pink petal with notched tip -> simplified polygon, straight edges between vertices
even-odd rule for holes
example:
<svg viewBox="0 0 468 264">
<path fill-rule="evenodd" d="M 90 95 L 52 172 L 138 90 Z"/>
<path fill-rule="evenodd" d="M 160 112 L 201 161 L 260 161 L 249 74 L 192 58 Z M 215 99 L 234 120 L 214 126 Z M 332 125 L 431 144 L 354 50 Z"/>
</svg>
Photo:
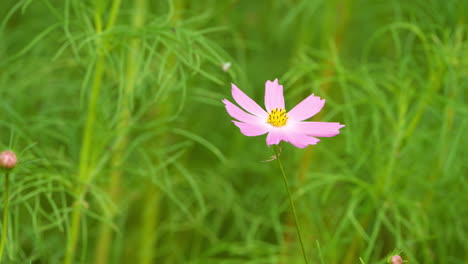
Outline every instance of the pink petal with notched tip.
<svg viewBox="0 0 468 264">
<path fill-rule="evenodd" d="M 271 129 L 268 134 L 266 138 L 266 142 L 268 146 L 273 145 L 279 144 L 280 141 L 283 140 L 284 134 L 284 132 L 279 129 Z"/>
<path fill-rule="evenodd" d="M 269 81 L 266 82 L 265 87 L 265 105 L 267 112 L 272 112 L 270 111 L 276 108 L 285 108 L 284 98 L 283 91 L 283 86 L 278 84 L 278 79 L 275 79 L 273 82 Z"/>
<path fill-rule="evenodd" d="M 240 121 L 248 123 L 256 123 L 259 121 L 259 117 L 252 115 L 247 113 L 237 106 L 232 103 L 226 99 L 222 100 L 222 101 L 225 105 L 225 107 L 229 115 L 234 118 Z"/>
<path fill-rule="evenodd" d="M 290 143 L 296 147 L 300 148 L 304 148 L 310 145 L 314 145 L 318 143 L 320 140 L 320 139 L 305 135 L 304 135 L 299 134 L 294 136 L 288 137 L 288 142 Z"/>
<path fill-rule="evenodd" d="M 231 84 L 232 88 L 232 95 L 235 101 L 243 108 L 250 113 L 260 117 L 267 117 L 268 113 L 264 110 L 253 100 L 244 93 L 237 87 L 233 84 Z"/>
<path fill-rule="evenodd" d="M 245 123 L 234 121 L 232 121 L 236 126 L 240 128 L 241 133 L 247 136 L 257 136 L 262 135 L 268 132 L 270 128 L 268 125 L 260 123 Z"/>
<path fill-rule="evenodd" d="M 300 121 L 307 119 L 313 116 L 319 112 L 323 107 L 325 103 L 325 100 L 312 94 L 301 102 L 288 112 L 288 116 L 291 120 Z"/>
<path fill-rule="evenodd" d="M 294 126 L 289 127 L 279 128 L 272 128 L 269 132 L 266 139 L 268 147 L 269 146 L 274 144 L 278 144 L 282 141 L 288 142 L 295 146 L 299 148 L 304 148 L 309 145 L 313 145 L 317 144 L 320 140 L 314 137 L 309 136 L 304 133 Z"/>
<path fill-rule="evenodd" d="M 296 129 L 300 130 L 302 132 L 307 135 L 319 137 L 331 137 L 335 136 L 339 134 L 339 129 L 345 126 L 335 122 L 297 122 L 299 123 L 295 124 Z"/>
<path fill-rule="evenodd" d="M 304 148 L 308 146 L 309 145 L 313 145 L 317 144 L 320 140 L 320 139 L 310 136 L 308 136 L 304 134 L 297 133 L 295 134 L 289 134 L 287 135 L 287 139 L 286 141 L 299 148 Z"/>
</svg>

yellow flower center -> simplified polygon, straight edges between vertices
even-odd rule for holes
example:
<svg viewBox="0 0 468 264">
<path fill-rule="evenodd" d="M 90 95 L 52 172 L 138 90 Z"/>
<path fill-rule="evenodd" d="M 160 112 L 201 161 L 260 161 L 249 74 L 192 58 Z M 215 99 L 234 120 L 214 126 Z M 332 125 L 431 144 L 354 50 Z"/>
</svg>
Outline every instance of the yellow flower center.
<svg viewBox="0 0 468 264">
<path fill-rule="evenodd" d="M 276 109 L 272 109 L 268 116 L 267 123 L 268 123 L 274 126 L 279 127 L 286 125 L 288 118 L 286 111 L 284 108 L 274 108 Z"/>
</svg>

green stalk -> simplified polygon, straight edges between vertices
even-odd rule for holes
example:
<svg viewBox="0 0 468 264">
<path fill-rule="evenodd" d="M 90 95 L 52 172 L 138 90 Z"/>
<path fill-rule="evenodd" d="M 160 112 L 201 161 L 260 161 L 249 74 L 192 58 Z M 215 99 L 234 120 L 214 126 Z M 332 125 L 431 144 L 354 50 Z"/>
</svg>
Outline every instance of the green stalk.
<svg viewBox="0 0 468 264">
<path fill-rule="evenodd" d="M 87 121 L 83 141 L 80 158 L 79 181 L 79 186 L 75 189 L 76 200 L 73 206 L 73 210 L 65 259 L 64 264 L 70 264 L 75 257 L 77 240 L 80 227 L 81 217 L 81 206 L 83 203 L 87 183 L 89 175 L 89 167 L 90 148 L 92 140 L 92 133 L 94 130 L 94 125 L 96 116 L 95 112 L 97 99 L 100 93 L 101 83 L 103 73 L 104 57 L 100 55 L 96 63 L 94 79 L 91 97 L 89 103 Z"/>
<path fill-rule="evenodd" d="M 149 264 L 154 263 L 154 256 L 156 236 L 156 226 L 158 221 L 159 211 L 160 192 L 158 188 L 153 185 L 155 184 L 150 184 L 147 189 L 145 197 L 145 202 L 148 206 L 142 213 L 142 227 L 143 231 L 141 240 L 141 241 L 145 242 L 140 245 L 139 256 L 139 264 Z"/>
<path fill-rule="evenodd" d="M 128 143 L 127 136 L 128 127 L 131 120 L 131 103 L 133 91 L 135 87 L 136 79 L 135 77 L 137 72 L 136 57 L 138 56 L 140 47 L 140 39 L 134 39 L 131 43 L 130 48 L 127 54 L 126 81 L 121 97 L 122 104 L 117 128 L 118 134 L 116 138 L 118 141 L 115 148 L 111 163 L 113 170 L 110 176 L 110 184 L 108 188 L 108 193 L 111 199 L 114 203 L 118 203 L 120 194 L 120 187 L 122 173 L 121 166 L 123 161 L 124 153 Z M 111 227 L 105 223 L 101 223 L 99 238 L 95 255 L 95 264 L 108 263 L 109 248 L 111 244 L 112 232 Z M 132 26 L 136 29 L 140 28 L 144 23 L 145 7 L 145 0 L 137 0 L 135 3 L 135 14 L 133 17 Z M 111 212 L 110 218 L 112 221 L 115 216 L 115 212 Z"/>
<path fill-rule="evenodd" d="M 91 148 L 93 141 L 94 128 L 96 119 L 96 107 L 100 93 L 102 80 L 104 72 L 105 58 L 103 50 L 105 47 L 105 42 L 98 39 L 97 44 L 96 42 L 98 57 L 95 65 L 94 76 L 88 106 L 87 116 L 80 154 L 79 175 L 78 174 L 79 183 L 74 192 L 76 199 L 73 205 L 71 221 L 64 260 L 64 264 L 71 264 L 74 260 L 76 253 L 76 249 L 81 220 L 81 207 L 83 203 L 89 179 L 91 163 Z M 102 9 L 101 2 L 97 2 L 96 5 L 94 15 L 96 31 L 96 35 L 100 35 L 103 30 L 103 25 L 101 17 Z M 111 12 L 111 16 L 109 20 L 108 28 L 111 28 L 116 18 L 120 0 L 114 0 Z"/>
<path fill-rule="evenodd" d="M 138 264 L 149 264 L 154 262 L 155 248 L 159 248 L 155 245 L 157 240 L 156 238 L 158 233 L 157 226 L 158 217 L 160 214 L 160 207 L 161 193 L 159 189 L 155 184 L 148 180 L 148 189 L 147 187 L 143 198 L 146 205 L 145 209 L 141 215 L 141 226 L 140 233 L 144 235 L 141 237 L 138 255 L 139 259 Z M 170 23 L 173 27 L 177 26 L 177 22 L 181 20 L 185 4 L 185 0 L 176 0 L 171 2 L 174 10 L 173 15 L 170 19 Z M 162 119 L 170 113 L 172 104 L 161 104 L 158 109 L 159 116 L 153 117 Z M 174 54 L 168 54 L 169 57 L 166 65 L 161 65 L 161 68 L 167 68 L 169 72 L 177 66 L 176 58 Z M 167 134 L 160 136 L 160 140 L 154 143 L 159 147 L 163 145 L 166 141 Z M 167 82 L 176 82 L 178 78 L 173 75 L 166 77 L 171 79 Z M 161 50 L 160 54 L 166 51 L 171 52 L 170 50 Z"/>
<path fill-rule="evenodd" d="M 276 157 L 277 160 L 282 174 L 285 187 L 286 188 L 289 200 L 292 210 L 293 215 L 295 220 L 295 224 L 297 233 L 301 246 L 302 252 L 304 259 L 305 263 L 308 264 L 308 262 L 302 237 L 301 232 L 302 234 L 301 229 L 299 224 L 297 215 L 295 207 L 290 190 L 286 175 L 283 164 L 279 155 L 279 149 L 277 145 L 274 145 L 274 149 Z"/>
<path fill-rule="evenodd" d="M 8 215 L 9 199 L 9 173 L 7 170 L 4 184 L 5 188 L 4 209 L 3 219 L 2 234 L 0 246 L 0 262 L 2 261 L 4 249 L 6 243 L 7 237 Z"/>
</svg>

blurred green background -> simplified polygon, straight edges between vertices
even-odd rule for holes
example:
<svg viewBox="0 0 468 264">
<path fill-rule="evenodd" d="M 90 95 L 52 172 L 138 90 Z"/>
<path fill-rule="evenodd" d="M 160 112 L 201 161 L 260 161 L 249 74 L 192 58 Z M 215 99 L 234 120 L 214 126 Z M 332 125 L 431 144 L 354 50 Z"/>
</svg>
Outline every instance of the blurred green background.
<svg viewBox="0 0 468 264">
<path fill-rule="evenodd" d="M 16 150 L 21 162 L 11 176 L 9 222 L 3 263 L 90 263 L 291 264 L 303 262 L 286 194 L 276 162 L 260 162 L 270 158 L 274 151 L 265 145 L 265 137 L 244 137 L 230 120 L 220 100 L 230 98 L 231 81 L 262 105 L 265 81 L 277 78 L 284 85 L 287 109 L 292 107 L 312 92 L 328 101 L 322 111 L 311 120 L 339 122 L 346 125 L 341 134 L 303 150 L 284 144 L 282 153 L 304 234 L 307 253 L 311 263 L 386 263 L 387 255 L 398 251 L 408 263 L 468 263 L 468 212 L 467 107 L 468 75 L 467 0 L 366 1 L 362 0 L 280 0 L 268 1 L 224 0 L 125 1 L 117 0 L 1 0 L 0 7 L 0 148 Z M 233 65 L 226 71 L 221 67 L 229 61 Z"/>
</svg>

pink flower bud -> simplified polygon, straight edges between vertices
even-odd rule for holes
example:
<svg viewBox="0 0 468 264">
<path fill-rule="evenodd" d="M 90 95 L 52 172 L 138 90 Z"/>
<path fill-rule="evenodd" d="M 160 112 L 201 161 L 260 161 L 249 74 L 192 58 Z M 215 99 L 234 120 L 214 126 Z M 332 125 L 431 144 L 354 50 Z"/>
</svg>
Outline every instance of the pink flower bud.
<svg viewBox="0 0 468 264">
<path fill-rule="evenodd" d="M 7 150 L 0 153 L 0 167 L 7 169 L 12 169 L 16 166 L 17 162 L 17 158 L 14 152 L 10 151 Z"/>
<path fill-rule="evenodd" d="M 393 264 L 402 264 L 403 262 L 402 258 L 400 258 L 402 257 L 398 255 L 394 255 L 393 257 L 392 255 L 391 262 Z"/>
</svg>

